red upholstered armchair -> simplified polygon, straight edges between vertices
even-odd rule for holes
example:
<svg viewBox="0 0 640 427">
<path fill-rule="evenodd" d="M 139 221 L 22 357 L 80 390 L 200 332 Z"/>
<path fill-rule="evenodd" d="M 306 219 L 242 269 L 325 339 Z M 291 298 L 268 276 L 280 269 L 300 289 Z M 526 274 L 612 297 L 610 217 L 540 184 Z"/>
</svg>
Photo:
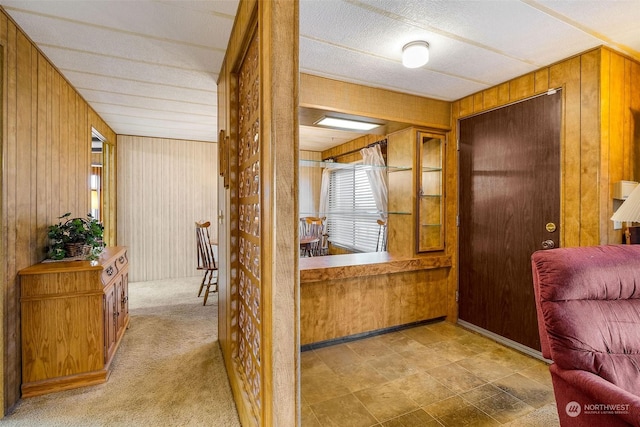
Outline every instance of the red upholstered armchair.
<svg viewBox="0 0 640 427">
<path fill-rule="evenodd" d="M 640 426 L 640 245 L 611 245 L 607 246 L 563 248 L 535 252 L 532 256 L 533 279 L 543 357 L 553 360 L 550 369 L 560 421 L 563 427 L 570 426 L 608 427 L 613 426 Z"/>
</svg>

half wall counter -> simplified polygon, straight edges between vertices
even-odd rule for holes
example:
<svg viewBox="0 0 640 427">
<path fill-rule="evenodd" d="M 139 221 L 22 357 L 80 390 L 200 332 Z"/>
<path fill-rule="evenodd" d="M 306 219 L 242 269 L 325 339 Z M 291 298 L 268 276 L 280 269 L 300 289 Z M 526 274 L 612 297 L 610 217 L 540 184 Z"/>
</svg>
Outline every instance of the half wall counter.
<svg viewBox="0 0 640 427">
<path fill-rule="evenodd" d="M 452 258 L 446 255 L 438 256 L 403 257 L 393 256 L 386 252 L 377 252 L 304 258 L 299 260 L 300 274 L 300 324 L 301 346 L 308 346 L 342 338 L 355 337 L 447 316 L 447 289 Z"/>
</svg>

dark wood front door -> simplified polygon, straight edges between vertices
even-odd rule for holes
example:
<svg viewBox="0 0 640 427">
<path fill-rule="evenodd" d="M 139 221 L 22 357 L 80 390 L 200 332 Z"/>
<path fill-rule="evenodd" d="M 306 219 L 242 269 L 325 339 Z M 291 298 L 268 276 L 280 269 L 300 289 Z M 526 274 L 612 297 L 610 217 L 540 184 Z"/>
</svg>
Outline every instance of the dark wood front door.
<svg viewBox="0 0 640 427">
<path fill-rule="evenodd" d="M 540 349 L 531 272 L 530 257 L 533 252 L 550 245 L 549 240 L 557 247 L 559 243 L 560 211 L 560 157 L 561 91 L 554 94 L 544 95 L 462 120 L 459 124 L 460 149 L 459 318 L 474 325 L 534 349 Z"/>
</svg>

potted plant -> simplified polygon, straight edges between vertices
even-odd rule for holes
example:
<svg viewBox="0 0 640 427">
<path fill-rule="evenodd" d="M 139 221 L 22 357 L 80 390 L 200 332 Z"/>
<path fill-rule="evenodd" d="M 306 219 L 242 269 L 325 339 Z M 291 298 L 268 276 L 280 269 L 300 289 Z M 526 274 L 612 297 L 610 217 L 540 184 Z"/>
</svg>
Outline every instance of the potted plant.
<svg viewBox="0 0 640 427">
<path fill-rule="evenodd" d="M 96 260 L 99 256 L 103 248 L 103 225 L 89 214 L 84 218 L 68 218 L 72 214 L 69 212 L 59 217 L 60 223 L 48 227 L 48 236 L 50 240 L 50 245 L 48 249 L 48 257 L 52 259 L 58 260 L 69 257 L 74 257 L 83 256 L 90 260 Z"/>
</svg>

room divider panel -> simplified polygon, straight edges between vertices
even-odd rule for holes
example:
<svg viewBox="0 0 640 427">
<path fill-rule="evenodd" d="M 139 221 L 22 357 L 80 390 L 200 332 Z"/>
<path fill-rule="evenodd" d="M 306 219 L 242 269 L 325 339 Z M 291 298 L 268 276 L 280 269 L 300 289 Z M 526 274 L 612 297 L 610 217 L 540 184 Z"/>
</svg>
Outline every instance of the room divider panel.
<svg viewBox="0 0 640 427">
<path fill-rule="evenodd" d="M 298 146 L 297 98 L 298 84 L 298 1 L 241 1 L 218 83 L 221 170 L 222 174 L 219 197 L 220 274 L 219 279 L 219 320 L 220 342 L 241 422 L 244 426 L 299 425 L 299 348 L 297 216 Z"/>
</svg>

